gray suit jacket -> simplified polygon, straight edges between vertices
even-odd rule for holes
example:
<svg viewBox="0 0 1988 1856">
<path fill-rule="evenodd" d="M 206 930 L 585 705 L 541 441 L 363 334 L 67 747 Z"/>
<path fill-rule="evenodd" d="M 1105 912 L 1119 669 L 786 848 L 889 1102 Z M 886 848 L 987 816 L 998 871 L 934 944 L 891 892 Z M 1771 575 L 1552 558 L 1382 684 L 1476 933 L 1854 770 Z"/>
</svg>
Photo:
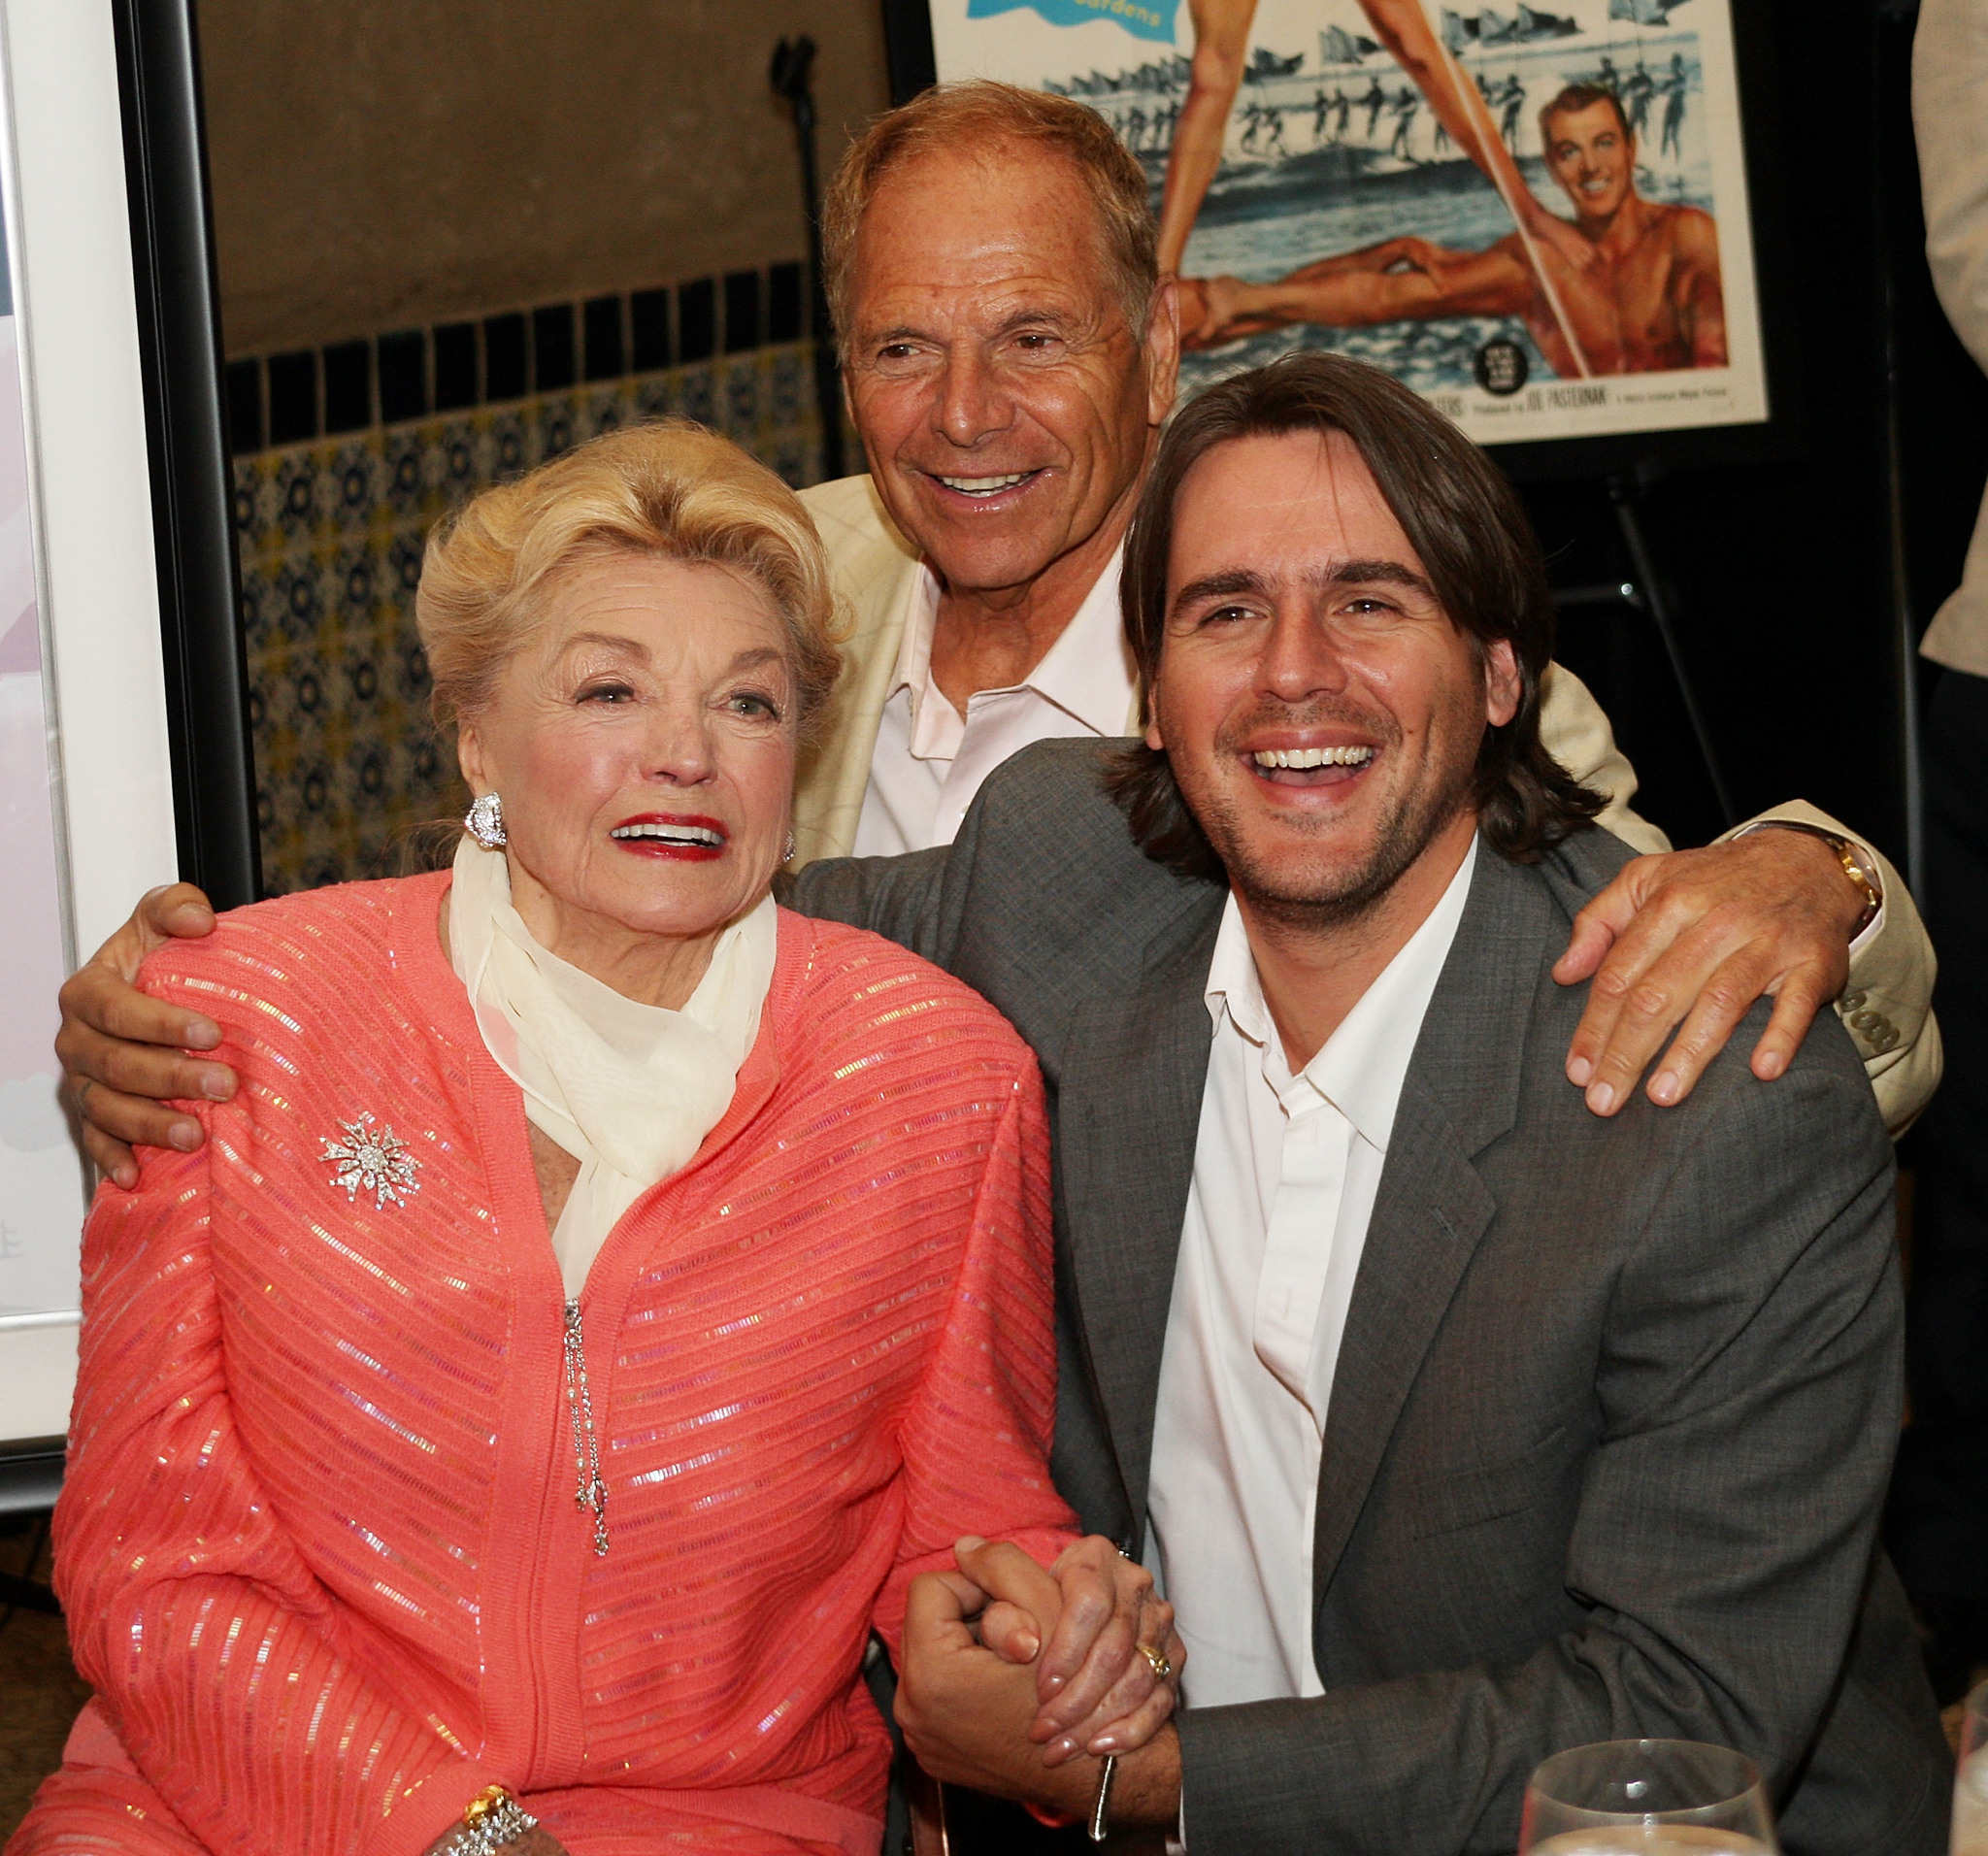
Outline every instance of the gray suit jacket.
<svg viewBox="0 0 1988 1856">
<path fill-rule="evenodd" d="M 1179 1721 L 1190 1844 L 1233 1856 L 1276 1852 L 1510 1850 L 1529 1772 L 1556 1748 L 1636 1735 L 1705 1740 L 1744 1749 L 1770 1776 L 1790 1856 L 1943 1852 L 1949 1765 L 1901 1594 L 1873 1541 L 1901 1409 L 1901 1339 L 1889 1144 L 1848 1036 L 1825 1016 L 1785 1078 L 1764 1086 L 1729 1052 L 1681 1108 L 1658 1111 L 1640 1097 L 1611 1122 L 1589 1115 L 1561 1067 L 1583 1000 L 1548 977 L 1574 911 L 1631 853 L 1606 832 L 1586 831 L 1530 868 L 1485 853 L 1408 1073 L 1339 1358 L 1325 1433 L 1313 1559 L 1314 1654 L 1325 1696 L 1184 1712 Z M 794 884 L 795 907 L 879 929 L 946 967 L 1001 1007 L 1040 1054 L 1053 1110 L 1063 1375 L 1054 1469 L 1087 1528 L 1130 1542 L 1142 1533 L 1161 1355 L 1211 1033 L 1202 994 L 1224 894 L 1145 860 L 1096 782 L 1102 744 L 1058 741 L 1029 748 L 989 779 L 950 851 L 811 866 Z"/>
</svg>

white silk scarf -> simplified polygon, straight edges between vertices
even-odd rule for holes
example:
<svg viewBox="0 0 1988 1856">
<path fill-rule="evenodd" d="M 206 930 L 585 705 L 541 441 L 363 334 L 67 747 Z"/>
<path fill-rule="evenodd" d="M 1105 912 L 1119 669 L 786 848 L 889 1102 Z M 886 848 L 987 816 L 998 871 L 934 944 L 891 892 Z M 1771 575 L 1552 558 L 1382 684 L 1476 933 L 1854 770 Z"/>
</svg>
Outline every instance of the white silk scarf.
<svg viewBox="0 0 1988 1856">
<path fill-rule="evenodd" d="M 513 905 L 507 859 L 464 837 L 454 857 L 449 928 L 451 965 L 468 991 L 486 1048 L 523 1092 L 527 1118 L 581 1165 L 551 1240 L 567 1295 L 575 1298 L 612 1227 L 645 1190 L 687 1164 L 731 1105 L 740 1069 L 756 1037 L 777 956 L 777 909 L 770 894 L 722 932 L 706 974 L 681 1011 L 635 1003 L 539 945 Z"/>
</svg>

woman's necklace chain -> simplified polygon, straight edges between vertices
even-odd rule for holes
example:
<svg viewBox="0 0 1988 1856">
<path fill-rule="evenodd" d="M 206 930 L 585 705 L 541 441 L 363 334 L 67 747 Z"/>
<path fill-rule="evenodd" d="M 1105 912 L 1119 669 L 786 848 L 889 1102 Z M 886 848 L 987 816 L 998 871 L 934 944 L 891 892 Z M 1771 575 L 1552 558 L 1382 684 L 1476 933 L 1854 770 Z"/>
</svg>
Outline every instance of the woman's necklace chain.
<svg viewBox="0 0 1988 1856">
<path fill-rule="evenodd" d="M 587 1375 L 580 1302 L 576 1298 L 565 1303 L 564 1354 L 567 1397 L 577 1467 L 576 1507 L 592 1514 L 595 1554 L 602 1557 L 610 1550 L 606 1522 L 607 1490 L 600 1473 L 599 1451 Z"/>
</svg>

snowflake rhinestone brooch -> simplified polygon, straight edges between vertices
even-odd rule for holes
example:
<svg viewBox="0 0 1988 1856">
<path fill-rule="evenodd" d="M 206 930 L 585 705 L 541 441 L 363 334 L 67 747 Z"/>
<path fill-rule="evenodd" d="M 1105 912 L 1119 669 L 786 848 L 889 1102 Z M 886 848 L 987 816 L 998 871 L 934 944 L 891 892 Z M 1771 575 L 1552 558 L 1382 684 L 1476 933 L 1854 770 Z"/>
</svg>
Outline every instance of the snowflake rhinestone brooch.
<svg viewBox="0 0 1988 1856">
<path fill-rule="evenodd" d="M 345 1141 L 323 1140 L 322 1161 L 335 1167 L 333 1186 L 344 1186 L 350 1202 L 362 1188 L 373 1192 L 377 1210 L 388 1204 L 405 1204 L 409 1195 L 420 1188 L 414 1176 L 420 1165 L 390 1127 L 375 1132 L 373 1114 L 363 1111 L 354 1121 L 338 1123 Z"/>
</svg>

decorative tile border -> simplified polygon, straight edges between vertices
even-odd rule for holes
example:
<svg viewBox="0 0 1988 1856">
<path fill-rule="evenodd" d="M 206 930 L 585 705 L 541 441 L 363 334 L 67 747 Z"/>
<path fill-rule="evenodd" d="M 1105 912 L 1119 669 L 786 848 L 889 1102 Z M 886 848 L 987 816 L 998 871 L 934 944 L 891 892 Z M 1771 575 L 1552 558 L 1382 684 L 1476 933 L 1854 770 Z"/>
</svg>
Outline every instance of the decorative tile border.
<svg viewBox="0 0 1988 1856">
<path fill-rule="evenodd" d="M 694 418 L 734 439 L 798 487 L 819 478 L 820 438 L 809 344 L 793 341 L 695 362 L 236 456 L 235 492 L 265 887 L 273 894 L 399 871 L 413 827 L 461 813 L 467 801 L 451 758 L 427 720 L 428 672 L 414 626 L 414 599 L 426 534 L 436 520 L 470 495 L 601 432 L 668 414 Z M 391 366 L 390 337 L 368 346 L 370 366 Z M 313 361 L 330 380 L 330 349 Z"/>
</svg>

